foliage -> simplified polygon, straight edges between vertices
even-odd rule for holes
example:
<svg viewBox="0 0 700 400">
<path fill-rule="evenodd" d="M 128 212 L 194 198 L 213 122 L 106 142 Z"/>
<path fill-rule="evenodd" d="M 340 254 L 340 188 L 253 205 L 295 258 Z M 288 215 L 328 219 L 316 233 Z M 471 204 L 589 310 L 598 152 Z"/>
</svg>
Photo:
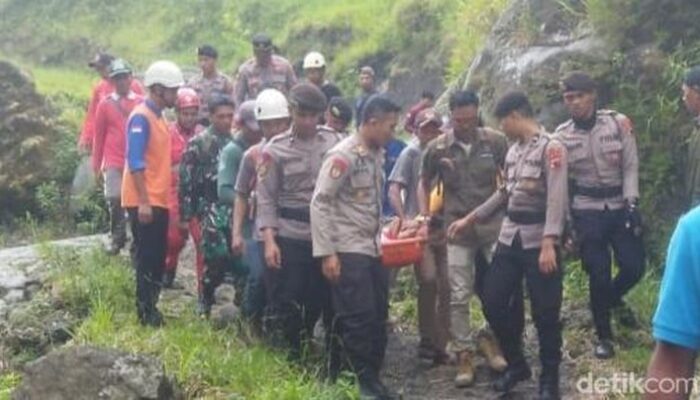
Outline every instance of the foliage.
<svg viewBox="0 0 700 400">
<path fill-rule="evenodd" d="M 131 268 L 124 259 L 109 257 L 99 250 L 81 254 L 76 251 L 44 247 L 41 254 L 52 270 L 52 286 L 58 287 L 68 309 L 85 318 L 74 334 L 73 343 L 113 347 L 132 352 L 153 354 L 163 360 L 167 372 L 174 375 L 188 398 L 303 399 L 352 399 L 357 397 L 356 389 L 348 382 L 342 381 L 332 386 L 319 382 L 318 372 L 290 364 L 283 355 L 268 349 L 248 336 L 243 323 L 242 327 L 215 330 L 208 321 L 196 317 L 193 304 L 188 303 L 184 309 L 172 299 L 160 302 L 166 314 L 167 326 L 156 330 L 139 326 L 133 305 L 134 282 Z"/>
</svg>

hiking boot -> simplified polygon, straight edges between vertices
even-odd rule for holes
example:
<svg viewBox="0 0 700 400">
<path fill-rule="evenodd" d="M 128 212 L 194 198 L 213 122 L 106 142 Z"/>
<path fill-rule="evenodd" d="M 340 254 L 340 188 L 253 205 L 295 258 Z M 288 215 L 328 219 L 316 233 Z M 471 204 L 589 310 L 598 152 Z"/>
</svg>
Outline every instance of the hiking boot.
<svg viewBox="0 0 700 400">
<path fill-rule="evenodd" d="M 154 310 L 144 314 L 140 319 L 141 326 L 148 326 L 156 328 L 161 327 L 165 324 L 164 319 L 160 311 L 156 309 L 152 309 Z"/>
<path fill-rule="evenodd" d="M 612 310 L 613 315 L 620 325 L 630 329 L 634 329 L 639 328 L 639 323 L 637 319 L 633 310 L 622 300 L 619 305 L 615 306 Z"/>
<path fill-rule="evenodd" d="M 540 377 L 539 390 L 539 400 L 560 400 L 559 385 L 559 378 L 558 371 L 548 371 L 543 367 L 542 373 Z"/>
<path fill-rule="evenodd" d="M 377 376 L 371 377 L 361 377 L 358 379 L 360 395 L 360 400 L 392 400 L 397 398 L 380 380 Z"/>
<path fill-rule="evenodd" d="M 503 393 L 509 392 L 520 382 L 530 379 L 532 375 L 531 371 L 528 365 L 524 361 L 515 366 L 509 366 L 501 376 L 493 382 L 493 389 L 498 392 Z"/>
<path fill-rule="evenodd" d="M 468 351 L 463 351 L 457 354 L 457 366 L 458 370 L 454 382 L 456 387 L 461 388 L 471 386 L 474 382 L 474 369 L 471 360 L 471 356 Z"/>
<path fill-rule="evenodd" d="M 604 360 L 613 358 L 615 355 L 614 347 L 611 339 L 602 339 L 598 341 L 594 347 L 594 356 L 599 359 Z"/>
<path fill-rule="evenodd" d="M 482 354 L 485 358 L 490 368 L 491 369 L 497 372 L 504 372 L 509 365 L 503 355 L 499 345 L 495 338 L 491 335 L 483 335 L 478 338 L 478 345 Z"/>
</svg>

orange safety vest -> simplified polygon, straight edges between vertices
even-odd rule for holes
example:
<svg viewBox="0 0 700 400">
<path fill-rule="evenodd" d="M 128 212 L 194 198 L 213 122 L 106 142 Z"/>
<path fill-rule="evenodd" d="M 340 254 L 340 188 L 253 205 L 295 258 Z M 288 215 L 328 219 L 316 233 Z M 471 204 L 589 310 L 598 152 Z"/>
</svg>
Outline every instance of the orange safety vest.
<svg viewBox="0 0 700 400">
<path fill-rule="evenodd" d="M 135 115 L 139 114 L 145 116 L 149 125 L 149 137 L 145 154 L 146 167 L 143 172 L 145 185 L 150 205 L 156 207 L 168 208 L 168 196 L 170 188 L 171 172 L 171 137 L 165 120 L 154 113 L 146 104 L 142 103 L 136 107 L 130 115 L 130 120 Z M 122 207 L 138 207 L 139 203 L 138 194 L 132 174 L 129 169 L 127 161 L 125 167 L 122 188 Z"/>
</svg>

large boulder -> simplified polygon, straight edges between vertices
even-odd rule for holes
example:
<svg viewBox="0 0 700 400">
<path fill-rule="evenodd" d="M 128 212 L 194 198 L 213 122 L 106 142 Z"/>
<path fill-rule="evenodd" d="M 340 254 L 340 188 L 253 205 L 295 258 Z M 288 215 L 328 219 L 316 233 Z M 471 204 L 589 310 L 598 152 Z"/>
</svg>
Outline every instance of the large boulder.
<svg viewBox="0 0 700 400">
<path fill-rule="evenodd" d="M 43 181 L 52 172 L 53 144 L 58 136 L 55 127 L 54 112 L 48 105 L 43 97 L 37 93 L 34 83 L 30 77 L 11 63 L 0 60 L 0 133 L 0 217 L 6 214 L 18 211 L 33 197 L 33 190 L 37 184 Z"/>
<path fill-rule="evenodd" d="M 122 351 L 84 346 L 77 346 L 59 349 L 27 365 L 21 385 L 12 395 L 13 400 L 29 400 L 132 399 L 136 400 L 177 398 L 176 388 L 173 382 L 166 374 L 162 363 L 154 357 L 130 354 Z"/>
</svg>

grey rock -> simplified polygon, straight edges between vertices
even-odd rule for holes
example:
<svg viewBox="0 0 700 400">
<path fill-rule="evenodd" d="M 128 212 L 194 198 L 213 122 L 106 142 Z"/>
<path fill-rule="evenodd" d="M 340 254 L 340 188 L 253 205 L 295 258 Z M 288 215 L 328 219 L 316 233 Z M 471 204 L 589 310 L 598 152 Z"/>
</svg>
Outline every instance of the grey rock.
<svg viewBox="0 0 700 400">
<path fill-rule="evenodd" d="M 85 346 L 76 346 L 56 350 L 26 366 L 21 386 L 12 395 L 12 399 L 21 400 L 46 399 L 50 400 L 113 399 L 132 399 L 137 400 L 178 398 L 174 382 L 166 375 L 162 362 L 154 357 L 130 354 L 122 351 Z"/>
</svg>

